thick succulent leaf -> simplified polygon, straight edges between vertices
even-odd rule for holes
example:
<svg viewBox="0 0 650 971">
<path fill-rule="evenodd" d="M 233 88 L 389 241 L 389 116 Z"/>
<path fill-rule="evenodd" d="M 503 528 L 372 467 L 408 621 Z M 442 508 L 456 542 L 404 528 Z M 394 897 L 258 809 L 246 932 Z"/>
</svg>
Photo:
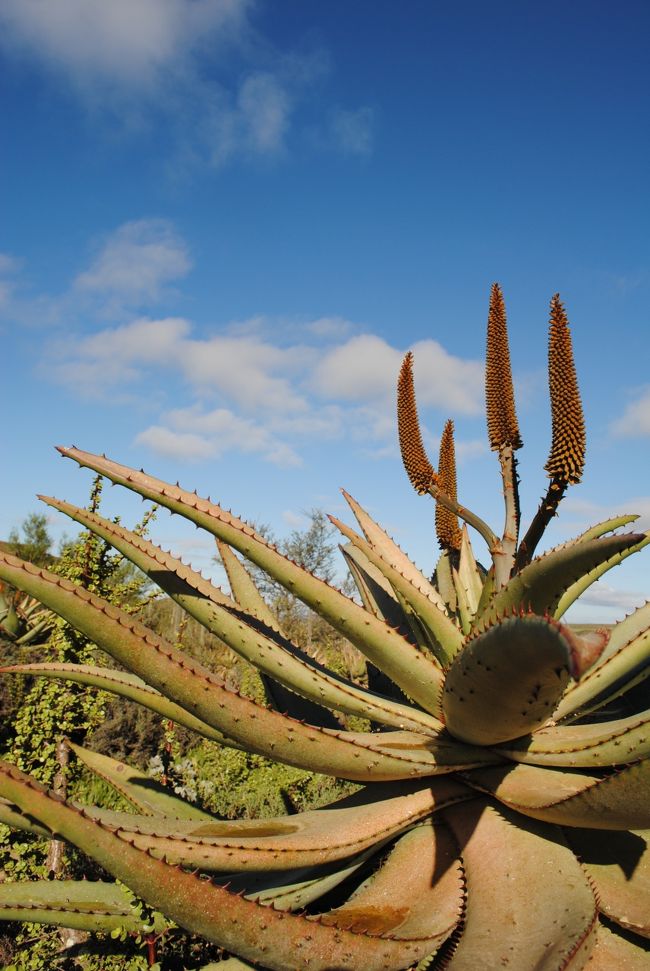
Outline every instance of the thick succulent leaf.
<svg viewBox="0 0 650 971">
<path fill-rule="evenodd" d="M 254 966 L 235 957 L 230 957 L 222 961 L 216 962 L 212 962 L 201 967 L 198 971 L 257 971 Z"/>
<path fill-rule="evenodd" d="M 227 576 L 232 596 L 235 602 L 246 611 L 255 616 L 267 626 L 281 633 L 281 628 L 277 618 L 260 593 L 251 575 L 227 544 L 217 539 L 217 549 Z"/>
<path fill-rule="evenodd" d="M 19 588 L 27 590 L 89 637 L 100 647 L 152 686 L 164 692 L 174 701 L 251 751 L 306 769 L 358 781 L 380 781 L 449 772 L 462 765 L 480 764 L 492 758 L 489 754 L 454 743 L 442 733 L 435 737 L 406 733 L 361 733 L 339 732 L 303 724 L 279 713 L 262 707 L 228 687 L 212 673 L 126 614 L 82 588 L 10 556 L 0 553 L 0 575 Z"/>
<path fill-rule="evenodd" d="M 241 892 L 249 899 L 265 904 L 272 904 L 275 909 L 291 911 L 298 911 L 317 900 L 355 874 L 364 863 L 380 851 L 386 841 L 381 839 L 369 849 L 342 864 L 339 860 L 326 866 L 301 868 L 298 870 L 253 874 L 249 872 L 230 874 L 220 877 L 220 882 L 234 892 Z"/>
<path fill-rule="evenodd" d="M 224 541 L 269 574 L 325 619 L 427 711 L 436 714 L 442 685 L 442 673 L 432 659 L 419 651 L 396 632 L 346 596 L 285 557 L 242 521 L 209 501 L 99 456 L 72 448 L 60 448 L 61 454 L 74 460 L 80 465 L 89 468 L 188 519 Z"/>
<path fill-rule="evenodd" d="M 154 932 L 161 933 L 170 923 L 157 913 L 151 924 L 145 923 L 139 914 L 136 903 L 128 891 L 117 884 L 103 881 L 38 880 L 9 883 L 0 883 L 0 920 L 21 921 L 49 924 L 92 932 L 109 932 L 117 928 L 136 933 Z"/>
<path fill-rule="evenodd" d="M 476 618 L 481 618 L 486 611 L 491 601 L 495 591 L 495 569 L 493 564 L 488 570 L 484 579 L 481 594 L 476 612 Z"/>
<path fill-rule="evenodd" d="M 650 602 L 646 602 L 611 628 L 609 638 L 598 664 L 604 663 L 608 657 L 615 654 L 622 648 L 650 630 Z"/>
<path fill-rule="evenodd" d="M 449 552 L 445 549 L 440 555 L 435 568 L 434 574 L 436 587 L 443 601 L 450 612 L 455 613 L 457 609 L 457 596 L 452 574 Z"/>
<path fill-rule="evenodd" d="M 261 621 L 270 630 L 274 630 L 284 638 L 278 621 L 257 588 L 251 575 L 229 546 L 217 539 L 217 545 L 222 562 L 225 569 L 232 594 L 238 606 Z M 331 711 L 307 697 L 296 694 L 286 687 L 286 675 L 283 670 L 283 681 L 279 681 L 260 670 L 259 674 L 263 685 L 266 698 L 270 706 L 293 717 L 321 727 L 336 728 L 341 726 Z M 272 653 L 283 652 L 278 671 L 288 663 L 290 669 L 296 655 L 271 641 L 270 648 Z M 311 663 L 303 653 L 298 651 L 297 658 L 304 664 L 320 675 L 326 676 L 321 668 Z M 265 655 L 258 652 L 256 656 L 256 662 L 263 661 Z M 304 680 L 305 673 L 302 669 L 298 674 L 299 680 Z M 315 686 L 313 681 L 309 686 L 313 692 Z M 338 687 L 335 682 L 334 691 Z"/>
<path fill-rule="evenodd" d="M 475 611 L 471 607 L 468 598 L 468 593 L 460 579 L 458 571 L 453 567 L 452 573 L 455 590 L 457 609 L 457 613 L 460 626 L 463 635 L 467 636 L 471 633 L 472 623 Z"/>
<path fill-rule="evenodd" d="M 596 945 L 586 966 L 586 971 L 647 971 L 650 966 L 650 945 L 645 941 L 639 938 L 633 941 L 624 936 L 609 929 L 601 923 L 598 928 Z"/>
<path fill-rule="evenodd" d="M 589 527 L 579 535 L 561 545 L 566 547 L 571 546 L 603 536 L 617 529 L 636 521 L 640 518 L 638 514 L 626 514 L 611 518 Z"/>
<path fill-rule="evenodd" d="M 138 703 L 156 712 L 166 719 L 173 721 L 211 740 L 236 748 L 242 748 L 237 743 L 176 704 L 132 673 L 88 665 L 81 665 L 59 662 L 36 662 L 28 664 L 11 665 L 0 668 L 0 674 L 7 673 L 22 674 L 69 681 L 89 685 Z"/>
<path fill-rule="evenodd" d="M 461 589 L 465 592 L 469 610 L 472 616 L 476 614 L 482 594 L 485 577 L 482 575 L 473 553 L 468 530 L 465 524 L 461 530 L 462 535 L 458 573 L 457 591 Z"/>
<path fill-rule="evenodd" d="M 144 773 L 120 761 L 70 742 L 70 747 L 81 762 L 94 773 L 109 783 L 138 810 L 146 815 L 177 819 L 208 821 L 214 821 L 214 816 L 202 810 L 176 795 L 168 788 L 155 781 Z"/>
<path fill-rule="evenodd" d="M 450 937 L 458 925 L 463 911 L 463 874 L 455 841 L 444 826 L 433 826 L 430 820 L 400 837 L 381 867 L 342 905 L 326 915 L 324 921 L 340 927 L 373 933 L 390 934 L 397 939 L 404 938 L 409 939 L 435 935 L 439 946 Z"/>
<path fill-rule="evenodd" d="M 394 541 L 344 489 L 342 493 L 348 503 L 367 541 L 383 560 L 405 577 L 429 599 L 439 607 L 442 611 L 446 613 L 446 604 L 436 589 Z"/>
<path fill-rule="evenodd" d="M 650 938 L 650 849 L 648 845 L 650 831 L 611 832 L 581 829 L 567 829 L 566 836 L 568 842 L 581 861 L 596 890 L 601 912 L 623 927 L 646 938 Z"/>
<path fill-rule="evenodd" d="M 476 770 L 462 773 L 463 779 L 469 784 L 492 795 L 506 805 L 528 816 L 566 826 L 613 830 L 650 829 L 650 760 L 647 759 L 609 774 L 598 776 L 576 771 L 546 768 L 525 764 Z"/>
<path fill-rule="evenodd" d="M 441 778 L 429 786 L 369 787 L 326 808 L 273 819 L 200 822 L 152 818 L 111 811 L 99 811 L 91 806 L 86 812 L 130 842 L 171 863 L 218 873 L 286 871 L 344 861 L 381 844 L 440 809 L 472 797 L 472 790 L 461 783 Z"/>
<path fill-rule="evenodd" d="M 30 818 L 21 813 L 20 810 L 9 801 L 4 799 L 0 799 L 0 823 L 8 826 L 11 828 L 31 833 L 45 838 L 50 839 L 52 834 L 44 827 Z"/>
<path fill-rule="evenodd" d="M 0 762 L 0 794 L 93 857 L 104 868 L 152 906 L 182 927 L 273 971 L 381 971 L 399 971 L 419 961 L 434 950 L 436 942 L 434 938 L 396 940 L 326 925 L 321 919 L 304 917 L 262 906 L 188 872 L 171 866 L 138 849 L 49 793 L 37 782 L 7 763 Z"/>
<path fill-rule="evenodd" d="M 240 606 L 198 573 L 144 538 L 102 517 L 58 500 L 45 499 L 48 503 L 101 536 L 146 574 L 195 619 L 275 682 L 294 690 L 317 706 L 299 705 L 299 700 L 282 692 L 281 699 L 288 703 L 281 709 L 293 716 L 320 726 L 337 727 L 336 719 L 324 717 L 322 705 L 366 718 L 372 709 L 373 720 L 379 723 L 416 730 L 437 729 L 441 724 L 432 716 L 415 712 L 412 708 L 374 695 L 348 680 L 330 672 L 284 638 L 277 629 L 277 622 L 271 617 L 260 617 L 263 610 L 261 597 L 254 598 L 249 584 L 245 590 L 246 604 Z M 224 553 L 239 592 L 244 591 L 243 566 L 237 573 L 231 553 Z"/>
<path fill-rule="evenodd" d="M 564 615 L 570 606 L 581 596 L 584 591 L 608 571 L 634 553 L 639 551 L 650 543 L 650 534 L 648 534 L 641 541 L 626 549 L 615 554 L 606 561 L 591 569 L 568 587 L 560 599 L 553 613 L 556 619 Z"/>
<path fill-rule="evenodd" d="M 453 736 L 471 744 L 494 745 L 526 735 L 547 721 L 568 681 L 572 662 L 572 644 L 567 631 L 541 617 L 525 615 L 507 619 L 487 629 L 468 642 L 448 670 L 443 697 L 443 711 L 447 728 Z"/>
<path fill-rule="evenodd" d="M 486 625 L 515 610 L 529 610 L 539 614 L 553 614 L 566 590 L 574 583 L 601 564 L 612 563 L 616 556 L 647 542 L 646 534 L 631 533 L 591 539 L 574 545 L 558 547 L 535 559 L 511 579 L 491 600 L 480 620 L 482 625 Z"/>
<path fill-rule="evenodd" d="M 351 543 L 339 546 L 358 589 L 365 608 L 397 630 L 406 638 L 413 640 L 413 635 L 406 614 L 387 579 L 368 559 L 364 554 Z M 413 643 L 420 643 L 416 637 Z"/>
<path fill-rule="evenodd" d="M 455 624 L 440 607 L 429 599 L 425 594 L 397 569 L 383 559 L 374 547 L 353 530 L 334 517 L 329 516 L 330 520 L 353 545 L 359 549 L 386 577 L 397 594 L 401 596 L 417 615 L 420 621 L 427 629 L 431 635 L 435 654 L 441 664 L 447 664 L 461 647 L 463 636 Z"/>
<path fill-rule="evenodd" d="M 446 968 L 450 971 L 506 968 L 542 971 L 583 968 L 596 939 L 597 909 L 594 894 L 578 862 L 557 828 L 523 820 L 506 810 L 495 808 L 481 800 L 443 814 L 457 841 L 465 871 L 466 901 L 462 934 Z"/>
<path fill-rule="evenodd" d="M 594 710 L 602 707 L 631 688 L 650 677 L 650 625 L 623 645 L 611 650 L 612 639 L 619 644 L 620 638 L 615 627 L 605 648 L 608 655 L 604 660 L 600 659 L 585 673 L 579 682 L 570 685 L 553 714 L 554 720 L 567 719 L 574 719 Z M 644 614 L 646 608 L 641 608 Z"/>
<path fill-rule="evenodd" d="M 628 764 L 650 757 L 650 710 L 640 714 L 616 720 L 581 725 L 553 726 L 537 730 L 532 736 L 498 748 L 499 753 L 516 761 L 540 765 L 578 767 L 602 767 Z"/>
<path fill-rule="evenodd" d="M 365 607 L 392 627 L 413 644 L 419 645 L 422 650 L 429 650 L 430 645 L 425 633 L 408 607 L 395 594 L 385 577 L 360 551 L 350 544 L 338 546 L 344 556 Z M 366 668 L 369 690 L 403 703 L 409 703 L 404 694 L 382 671 L 369 661 L 366 661 Z"/>
</svg>

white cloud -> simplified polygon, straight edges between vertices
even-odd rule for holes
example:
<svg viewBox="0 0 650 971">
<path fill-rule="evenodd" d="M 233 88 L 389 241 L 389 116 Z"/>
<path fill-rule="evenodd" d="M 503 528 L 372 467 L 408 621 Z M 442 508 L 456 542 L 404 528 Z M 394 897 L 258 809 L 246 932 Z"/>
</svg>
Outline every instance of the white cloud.
<svg viewBox="0 0 650 971">
<path fill-rule="evenodd" d="M 124 326 L 103 330 L 80 341 L 78 352 L 81 358 L 94 359 L 101 364 L 108 363 L 111 359 L 134 364 L 159 363 L 166 364 L 171 360 L 182 342 L 188 335 L 192 326 L 183 318 L 167 318 L 156 320 L 142 318 Z"/>
<path fill-rule="evenodd" d="M 308 323 L 304 327 L 305 331 L 312 334 L 317 337 L 330 338 L 336 338 L 346 336 L 349 332 L 351 328 L 350 322 L 340 317 L 323 317 Z"/>
<path fill-rule="evenodd" d="M 598 607 L 614 608 L 618 611 L 630 612 L 645 602 L 645 596 L 639 591 L 616 589 L 601 580 L 597 581 L 580 596 L 580 604 Z"/>
<path fill-rule="evenodd" d="M 641 390 L 636 400 L 630 403 L 621 417 L 612 423 L 611 430 L 616 437 L 645 437 L 650 436 L 650 387 Z"/>
<path fill-rule="evenodd" d="M 154 302 L 160 299 L 166 285 L 185 276 L 192 266 L 187 246 L 168 221 L 160 219 L 146 219 L 125 223 L 107 237 L 101 249 L 89 268 L 77 276 L 74 285 L 78 291 L 108 296 L 115 301 L 123 301 L 131 306 L 139 306 L 146 302 Z"/>
<path fill-rule="evenodd" d="M 201 340 L 186 341 L 177 348 L 178 360 L 183 372 L 192 385 L 205 390 L 217 390 L 231 398 L 246 411 L 267 410 L 271 412 L 300 412 L 308 409 L 306 399 L 294 391 L 291 382 L 283 374 L 296 372 L 310 354 L 304 348 L 298 347 L 283 349 L 256 337 L 227 337 L 218 336 L 205 341 Z"/>
<path fill-rule="evenodd" d="M 262 153 L 275 153 L 283 147 L 284 137 L 287 131 L 290 108 L 289 95 L 277 79 L 269 73 L 256 73 L 245 79 L 238 93 L 238 105 L 245 132 L 245 145 Z"/>
<path fill-rule="evenodd" d="M 202 413 L 199 407 L 185 409 L 176 409 L 162 416 L 166 424 L 151 426 L 136 436 L 136 443 L 144 445 L 162 455 L 179 459 L 197 461 L 218 457 L 230 451 L 259 454 L 266 460 L 283 467 L 299 465 L 301 460 L 291 447 L 277 438 L 259 423 L 238 416 L 228 409 L 218 409 Z"/>
<path fill-rule="evenodd" d="M 375 335 L 365 334 L 351 339 L 346 343 L 335 348 L 323 357 L 315 371 L 315 389 L 324 396 L 348 400 L 385 399 L 392 401 L 403 353 Z M 450 354 L 435 340 L 424 340 L 413 346 L 416 389 L 417 399 L 420 404 L 443 408 L 452 413 L 477 414 L 482 409 L 484 369 L 480 362 L 461 359 Z"/>
<path fill-rule="evenodd" d="M 15 281 L 13 278 L 20 268 L 21 264 L 19 260 L 9 253 L 0 252 L 0 309 L 4 309 L 9 307 L 13 296 L 15 285 Z"/>
<path fill-rule="evenodd" d="M 84 336 L 67 331 L 46 346 L 41 372 L 77 396 L 138 405 L 158 414 L 136 439 L 158 453 L 196 462 L 234 451 L 259 454 L 264 460 L 284 466 L 300 464 L 300 448 L 318 441 L 347 440 L 375 455 L 393 453 L 395 384 L 404 352 L 372 333 L 349 337 L 353 325 L 341 318 L 317 318 L 311 321 L 259 317 L 225 324 L 206 337 L 196 335 L 189 321 L 181 317 L 151 318 L 142 316 L 120 325 L 105 327 Z M 154 300 L 168 281 L 188 268 L 187 250 L 168 224 L 142 221 L 127 224 L 111 236 L 91 267 L 77 278 L 67 301 L 99 292 L 124 299 Z M 434 341 L 423 341 L 414 348 L 422 374 L 417 391 L 421 404 L 471 414 L 480 409 L 482 366 L 451 355 Z M 474 455 L 476 442 L 459 443 L 459 457 Z M 146 386 L 146 401 L 138 399 Z"/>
<path fill-rule="evenodd" d="M 88 117 L 115 125 L 121 130 L 141 132 L 152 126 L 164 126 L 165 142 L 174 146 L 164 165 L 175 177 L 200 162 L 218 167 L 238 156 L 271 157 L 285 153 L 297 105 L 322 94 L 313 84 L 329 70 L 328 54 L 321 50 L 281 50 L 258 32 L 253 21 L 254 0 L 2 0 L 0 7 L 0 48 L 20 61 L 30 60 L 64 81 L 90 113 Z M 328 132 L 322 146 L 350 155 L 371 152 L 373 114 L 370 108 L 329 110 L 315 101 L 316 127 Z"/>
<path fill-rule="evenodd" d="M 98 81 L 127 86 L 150 87 L 160 82 L 165 72 L 183 63 L 201 43 L 215 44 L 222 37 L 229 37 L 243 28 L 250 0 L 100 0 L 4 0 L 0 10 L 4 46 L 31 53 L 82 86 Z"/>
<path fill-rule="evenodd" d="M 159 320 L 139 319 L 121 327 L 109 328 L 87 337 L 54 341 L 48 349 L 45 371 L 50 377 L 70 390 L 85 397 L 96 398 L 141 378 L 144 368 L 159 365 L 167 365 L 190 328 L 188 322 L 180 318 L 169 318 Z"/>
<path fill-rule="evenodd" d="M 178 432 L 159 425 L 149 427 L 136 436 L 135 442 L 149 448 L 153 451 L 164 456 L 182 460 L 197 461 L 215 457 L 215 446 L 206 438 L 191 432 Z"/>
<path fill-rule="evenodd" d="M 0 275 L 4 276 L 11 275 L 18 271 L 21 265 L 20 261 L 11 254 L 0 252 Z"/>
<path fill-rule="evenodd" d="M 394 386 L 402 358 L 401 352 L 392 347 L 383 339 L 371 334 L 365 334 L 352 338 L 344 344 L 335 347 L 324 355 L 314 372 L 314 389 L 326 398 L 356 401 L 384 397 Z"/>
<path fill-rule="evenodd" d="M 330 122 L 331 133 L 333 144 L 345 154 L 352 155 L 369 155 L 372 151 L 373 145 L 374 111 L 369 107 L 365 106 L 356 110 L 336 109 L 332 114 Z"/>
</svg>

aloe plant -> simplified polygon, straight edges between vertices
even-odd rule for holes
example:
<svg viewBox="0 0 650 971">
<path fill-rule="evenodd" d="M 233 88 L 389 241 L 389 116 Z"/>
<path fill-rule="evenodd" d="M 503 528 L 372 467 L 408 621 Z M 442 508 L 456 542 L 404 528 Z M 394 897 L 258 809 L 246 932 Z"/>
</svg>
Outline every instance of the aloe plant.
<svg viewBox="0 0 650 971">
<path fill-rule="evenodd" d="M 416 490 L 435 499 L 440 560 L 428 580 L 354 499 L 346 494 L 359 531 L 333 519 L 346 540 L 342 552 L 360 591 L 355 601 L 283 556 L 249 525 L 209 500 L 89 452 L 61 447 L 61 454 L 185 518 L 216 538 L 230 578 L 230 595 L 151 542 L 91 512 L 43 496 L 44 500 L 111 543 L 198 621 L 258 668 L 270 690 L 266 708 L 233 690 L 202 665 L 96 595 L 7 554 L 0 556 L 0 577 L 63 616 L 117 661 L 120 670 L 60 664 L 13 665 L 3 671 L 75 680 L 129 697 L 211 739 L 293 765 L 361 783 L 356 793 L 323 808 L 267 820 L 222 821 L 190 806 L 125 765 L 76 746 L 75 751 L 90 769 L 117 787 L 134 811 L 118 812 L 62 800 L 8 762 L 0 762 L 0 820 L 19 828 L 68 840 L 93 857 L 118 883 L 0 885 L 0 917 L 57 922 L 87 929 L 138 925 L 138 914 L 124 885 L 153 908 L 157 928 L 171 921 L 232 953 L 224 967 L 353 971 L 421 969 L 544 971 L 650 968 L 650 711 L 639 687 L 650 676 L 650 603 L 609 629 L 579 634 L 561 619 L 578 596 L 605 572 L 650 542 L 647 533 L 617 531 L 637 518 L 625 515 L 594 526 L 573 540 L 535 557 L 535 551 L 568 486 L 580 480 L 584 465 L 585 435 L 568 322 L 557 294 L 551 304 L 549 367 L 552 426 L 548 490 L 521 541 L 516 451 L 522 444 L 515 412 L 503 295 L 495 284 L 489 304 L 486 388 L 488 436 L 500 462 L 505 505 L 503 531 L 495 530 L 457 500 L 453 424 L 445 425 L 437 471 L 423 448 L 409 354 L 398 381 L 398 426 L 404 466 Z M 381 693 L 329 671 L 289 641 L 253 583 L 244 560 L 263 570 L 350 640 L 367 658 L 369 685 L 378 670 L 389 687 Z M 487 570 L 473 556 L 468 526 L 485 539 L 492 560 Z M 342 730 L 331 711 L 365 718 L 368 731 Z"/>
</svg>

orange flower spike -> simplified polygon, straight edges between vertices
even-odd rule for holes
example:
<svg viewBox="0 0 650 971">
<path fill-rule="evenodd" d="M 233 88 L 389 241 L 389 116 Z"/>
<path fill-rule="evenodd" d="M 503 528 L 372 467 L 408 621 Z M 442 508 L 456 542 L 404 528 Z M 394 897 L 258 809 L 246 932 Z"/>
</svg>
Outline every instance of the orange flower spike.
<svg viewBox="0 0 650 971">
<path fill-rule="evenodd" d="M 579 482 L 584 468 L 586 444 L 584 419 L 573 356 L 571 337 L 568 320 L 558 293 L 551 299 L 551 309 L 549 335 L 549 387 L 552 416 L 552 442 L 549 457 L 545 467 L 550 477 L 562 483 L 574 484 Z"/>
<path fill-rule="evenodd" d="M 422 440 L 415 397 L 412 366 L 413 358 L 412 352 L 407 352 L 401 367 L 398 382 L 397 416 L 400 448 L 404 467 L 413 486 L 420 495 L 426 493 L 433 484 L 437 483 L 438 477 L 427 456 Z"/>
</svg>

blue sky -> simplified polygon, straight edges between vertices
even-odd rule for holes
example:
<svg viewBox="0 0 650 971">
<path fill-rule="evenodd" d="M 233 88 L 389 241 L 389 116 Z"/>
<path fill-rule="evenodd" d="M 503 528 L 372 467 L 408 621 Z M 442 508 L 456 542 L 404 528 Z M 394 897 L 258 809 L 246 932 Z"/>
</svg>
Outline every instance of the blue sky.
<svg viewBox="0 0 650 971">
<path fill-rule="evenodd" d="M 418 398 L 432 458 L 446 417 L 456 420 L 460 498 L 498 528 L 502 519 L 498 466 L 488 448 L 483 415 L 482 365 L 489 286 L 499 280 L 506 296 L 519 419 L 525 444 L 520 463 L 525 521 L 543 492 L 550 435 L 545 363 L 549 298 L 559 290 L 570 318 L 589 435 L 584 483 L 571 489 L 547 538 L 551 545 L 616 512 L 637 512 L 650 529 L 648 326 L 650 279 L 648 90 L 650 10 L 645 2 L 484 2 L 250 0 L 4 0 L 0 6 L 0 80 L 3 104 L 0 158 L 0 324 L 4 356 L 4 491 L 0 535 L 37 508 L 37 491 L 85 502 L 90 477 L 60 459 L 51 446 L 71 443 L 184 484 L 283 534 L 302 522 L 312 506 L 342 514 L 342 485 L 373 513 L 427 572 L 435 562 L 431 502 L 412 493 L 395 445 L 394 386 L 402 355 L 414 349 Z M 593 589 L 576 619 L 610 620 L 650 595 L 650 555 L 641 553 Z M 209 571 L 213 546 L 161 515 L 155 537 Z M 104 508 L 133 522 L 140 509 L 112 489 Z M 55 536 L 70 528 L 56 520 Z"/>
</svg>

